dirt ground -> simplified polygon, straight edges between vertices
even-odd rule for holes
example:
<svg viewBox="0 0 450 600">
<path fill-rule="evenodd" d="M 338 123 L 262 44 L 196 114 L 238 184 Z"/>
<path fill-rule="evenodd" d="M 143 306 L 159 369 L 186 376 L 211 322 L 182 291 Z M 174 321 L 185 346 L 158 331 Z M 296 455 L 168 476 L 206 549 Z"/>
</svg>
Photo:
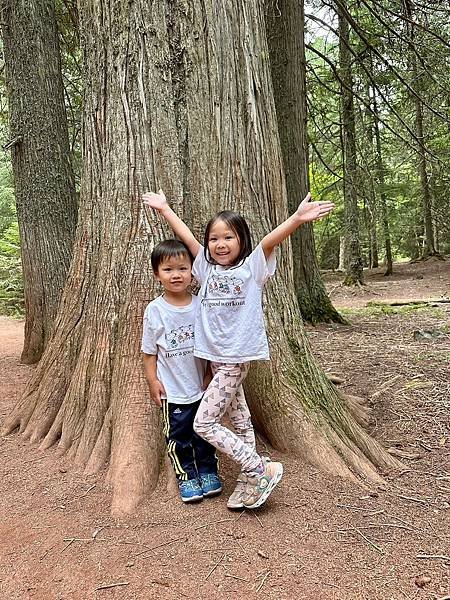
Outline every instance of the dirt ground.
<svg viewBox="0 0 450 600">
<path fill-rule="evenodd" d="M 295 458 L 271 453 L 285 464 L 285 478 L 264 508 L 256 512 L 228 512 L 224 501 L 232 489 L 237 470 L 224 459 L 221 463 L 225 486 L 223 496 L 186 507 L 175 497 L 168 498 L 163 483 L 131 519 L 116 521 L 109 515 L 110 491 L 102 476 L 87 478 L 54 450 L 41 452 L 17 435 L 0 438 L 0 600 L 31 599 L 35 600 L 233 598 L 369 600 L 412 599 L 423 600 L 450 599 L 450 351 L 449 328 L 450 304 L 404 309 L 363 308 L 371 300 L 437 298 L 450 291 L 450 260 L 396 266 L 396 275 L 387 281 L 379 269 L 367 273 L 368 285 L 354 291 L 339 287 L 339 275 L 327 274 L 327 286 L 337 307 L 351 307 L 349 326 L 325 325 L 307 329 L 317 357 L 326 370 L 342 377 L 341 389 L 368 398 L 373 408 L 372 434 L 403 461 L 405 470 L 387 477 L 385 489 L 368 490 L 325 475 Z M 0 318 L 0 421 L 18 400 L 32 369 L 19 363 L 23 329 L 21 322 Z"/>
</svg>

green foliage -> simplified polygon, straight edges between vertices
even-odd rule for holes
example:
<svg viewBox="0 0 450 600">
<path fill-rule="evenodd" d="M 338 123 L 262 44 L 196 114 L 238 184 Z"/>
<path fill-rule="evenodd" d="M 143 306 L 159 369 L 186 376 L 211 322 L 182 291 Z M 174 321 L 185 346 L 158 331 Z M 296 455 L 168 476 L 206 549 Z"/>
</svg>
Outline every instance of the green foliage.
<svg viewBox="0 0 450 600">
<path fill-rule="evenodd" d="M 65 100 L 71 151 L 71 156 L 77 190 L 79 189 L 82 164 L 82 129 L 81 125 L 83 89 L 82 76 L 82 55 L 80 47 L 79 34 L 78 13 L 76 0 L 56 0 L 55 6 L 60 42 Z"/>
<path fill-rule="evenodd" d="M 9 163 L 5 161 L 0 163 L 0 239 L 15 219 L 15 203 L 13 186 L 12 181 L 11 167 Z"/>
<path fill-rule="evenodd" d="M 0 314 L 15 316 L 22 316 L 24 312 L 23 285 L 22 270 L 20 254 L 20 244 L 18 226 L 17 221 L 13 221 L 0 237 Z"/>
<path fill-rule="evenodd" d="M 11 166 L 5 156 L 0 163 L 0 314 L 15 316 L 22 316 L 24 312 L 23 285 L 22 271 L 20 253 L 20 243 L 18 226 L 15 209 L 15 205 Z"/>
</svg>

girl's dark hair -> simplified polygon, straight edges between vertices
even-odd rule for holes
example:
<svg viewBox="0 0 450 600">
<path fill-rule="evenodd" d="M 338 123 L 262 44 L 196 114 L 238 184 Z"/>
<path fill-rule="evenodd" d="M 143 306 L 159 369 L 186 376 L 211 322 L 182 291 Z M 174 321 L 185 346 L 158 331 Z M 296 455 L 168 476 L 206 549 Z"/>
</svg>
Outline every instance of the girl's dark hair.
<svg viewBox="0 0 450 600">
<path fill-rule="evenodd" d="M 192 265 L 193 261 L 193 257 L 190 251 L 184 243 L 176 239 L 168 239 L 157 244 L 154 248 L 151 255 L 151 263 L 154 274 L 158 271 L 159 266 L 163 261 L 173 257 L 182 256 L 186 256 Z"/>
<path fill-rule="evenodd" d="M 237 258 L 234 267 L 239 265 L 252 253 L 252 245 L 250 233 L 248 225 L 245 219 L 239 214 L 233 211 L 224 210 L 218 213 L 212 217 L 206 226 L 204 237 L 204 251 L 206 260 L 215 265 L 215 261 L 211 258 L 208 246 L 209 239 L 212 226 L 219 220 L 223 221 L 236 235 L 238 237 L 240 248 L 240 252 Z"/>
</svg>

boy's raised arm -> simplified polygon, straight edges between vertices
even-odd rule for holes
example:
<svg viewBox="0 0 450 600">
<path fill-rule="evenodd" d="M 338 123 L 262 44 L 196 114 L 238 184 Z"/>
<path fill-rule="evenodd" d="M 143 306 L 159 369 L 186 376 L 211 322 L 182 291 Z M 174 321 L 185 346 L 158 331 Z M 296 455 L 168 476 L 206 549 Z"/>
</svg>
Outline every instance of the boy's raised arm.
<svg viewBox="0 0 450 600">
<path fill-rule="evenodd" d="M 170 207 L 162 190 L 157 193 L 151 192 L 147 192 L 143 194 L 142 199 L 145 204 L 157 211 L 163 216 L 174 232 L 186 245 L 194 257 L 196 257 L 200 249 L 200 244 L 188 227 L 176 214 Z"/>
<path fill-rule="evenodd" d="M 334 208 L 334 204 L 330 202 L 310 202 L 311 195 L 309 192 L 297 209 L 295 213 L 264 237 L 261 244 L 265 257 L 268 258 L 276 246 L 277 246 L 303 224 L 323 217 L 329 214 Z"/>
</svg>

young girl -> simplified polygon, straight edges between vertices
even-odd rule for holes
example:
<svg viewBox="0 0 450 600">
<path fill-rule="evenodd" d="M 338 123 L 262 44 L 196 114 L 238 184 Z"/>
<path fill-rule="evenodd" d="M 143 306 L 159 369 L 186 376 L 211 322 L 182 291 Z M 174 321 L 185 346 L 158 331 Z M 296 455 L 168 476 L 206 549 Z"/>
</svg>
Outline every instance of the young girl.
<svg viewBox="0 0 450 600">
<path fill-rule="evenodd" d="M 274 249 L 304 223 L 326 216 L 335 206 L 329 202 L 310 202 L 310 193 L 301 203 L 296 212 L 264 238 L 253 252 L 248 225 L 243 217 L 233 211 L 223 211 L 215 215 L 206 226 L 203 248 L 190 230 L 169 206 L 161 189 L 158 193 L 143 194 L 144 203 L 156 210 L 165 218 L 175 233 L 186 245 L 194 257 L 193 274 L 201 285 L 199 306 L 196 317 L 194 355 L 210 361 L 213 377 L 200 403 L 194 423 L 194 430 L 212 445 L 227 454 L 241 466 L 241 472 L 237 486 L 227 504 L 231 508 L 256 508 L 263 505 L 283 475 L 282 463 L 263 461 L 256 451 L 249 410 L 242 389 L 242 384 L 248 371 L 250 361 L 270 359 L 262 308 L 262 289 L 268 278 L 274 274 L 276 265 Z M 225 413 L 228 413 L 236 434 L 220 424 Z"/>
</svg>

